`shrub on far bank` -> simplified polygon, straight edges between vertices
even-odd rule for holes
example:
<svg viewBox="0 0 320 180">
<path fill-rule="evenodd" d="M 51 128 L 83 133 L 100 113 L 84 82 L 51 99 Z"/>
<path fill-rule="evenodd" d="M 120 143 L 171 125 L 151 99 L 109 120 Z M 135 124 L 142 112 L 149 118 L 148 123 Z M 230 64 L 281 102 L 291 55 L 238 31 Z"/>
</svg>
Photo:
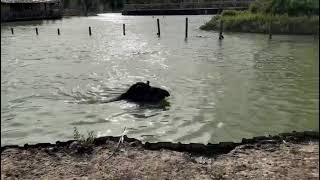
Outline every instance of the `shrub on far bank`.
<svg viewBox="0 0 320 180">
<path fill-rule="evenodd" d="M 319 13 L 319 0 L 256 0 L 251 3 L 249 7 L 249 11 L 252 13 L 269 13 L 281 15 L 282 14 L 287 14 L 290 16 L 302 16 L 307 15 L 309 16 L 314 15 L 318 15 Z"/>
<path fill-rule="evenodd" d="M 249 11 L 252 13 L 270 13 L 272 8 L 272 4 L 273 0 L 256 0 L 251 3 L 250 2 Z"/>
<path fill-rule="evenodd" d="M 226 10 L 222 11 L 221 15 L 224 16 L 235 16 L 241 13 L 243 11 L 231 10 Z"/>
<path fill-rule="evenodd" d="M 305 16 L 291 17 L 287 15 L 271 15 L 260 13 L 255 14 L 248 12 L 228 13 L 220 15 L 215 16 L 208 22 L 200 27 L 200 29 L 205 30 L 219 30 L 220 20 L 224 21 L 223 22 L 223 27 L 224 31 L 243 32 L 264 33 L 268 33 L 269 27 L 269 23 L 272 22 L 272 34 L 314 34 L 319 31 L 319 16 L 310 16 L 312 17 Z"/>
</svg>

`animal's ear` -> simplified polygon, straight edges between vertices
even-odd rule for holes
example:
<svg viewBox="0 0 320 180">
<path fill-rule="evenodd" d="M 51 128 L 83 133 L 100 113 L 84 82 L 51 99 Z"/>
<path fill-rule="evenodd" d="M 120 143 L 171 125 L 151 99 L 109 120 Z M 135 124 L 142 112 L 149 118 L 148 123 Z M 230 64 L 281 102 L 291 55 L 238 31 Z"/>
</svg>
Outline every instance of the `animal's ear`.
<svg viewBox="0 0 320 180">
<path fill-rule="evenodd" d="M 150 85 L 150 83 L 151 82 L 147 81 L 147 85 Z"/>
</svg>

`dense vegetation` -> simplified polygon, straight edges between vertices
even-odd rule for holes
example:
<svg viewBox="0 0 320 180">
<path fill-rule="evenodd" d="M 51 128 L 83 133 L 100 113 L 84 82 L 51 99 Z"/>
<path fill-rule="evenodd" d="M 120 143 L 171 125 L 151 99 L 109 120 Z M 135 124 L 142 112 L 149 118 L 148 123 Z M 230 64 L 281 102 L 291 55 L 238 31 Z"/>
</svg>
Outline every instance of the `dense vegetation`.
<svg viewBox="0 0 320 180">
<path fill-rule="evenodd" d="M 249 7 L 251 13 L 257 13 L 278 14 L 278 15 L 287 14 L 290 16 L 314 15 L 319 15 L 319 0 L 257 0 L 252 3 L 251 2 L 250 9 Z"/>
<path fill-rule="evenodd" d="M 319 28 L 319 1 L 317 0 L 257 0 L 250 4 L 249 11 L 230 11 L 232 10 L 223 11 L 221 15 L 214 16 L 211 20 L 204 25 L 199 28 L 206 30 L 219 30 L 220 20 L 224 21 L 223 22 L 224 31 L 250 32 L 263 33 L 267 33 L 269 30 L 269 25 L 271 22 L 272 33 L 276 33 L 297 34 L 314 34 L 318 32 Z"/>
</svg>

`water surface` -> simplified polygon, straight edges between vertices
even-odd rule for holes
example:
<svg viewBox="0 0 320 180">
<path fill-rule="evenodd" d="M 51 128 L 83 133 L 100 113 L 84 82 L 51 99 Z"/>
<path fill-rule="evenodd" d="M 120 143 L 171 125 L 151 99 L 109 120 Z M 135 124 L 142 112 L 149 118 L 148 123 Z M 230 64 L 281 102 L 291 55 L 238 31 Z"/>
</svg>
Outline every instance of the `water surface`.
<svg viewBox="0 0 320 180">
<path fill-rule="evenodd" d="M 59 141 L 73 138 L 73 128 L 77 127 L 82 134 L 93 129 L 99 136 L 110 135 L 120 135 L 126 126 L 128 136 L 147 141 L 161 141 L 213 143 L 224 141 L 238 141 L 242 138 L 290 131 L 319 130 L 319 41 L 307 36 L 294 36 L 274 35 L 272 40 L 267 40 L 268 36 L 263 34 L 225 33 L 224 41 L 219 41 L 217 32 L 202 31 L 197 28 L 212 16 L 189 16 L 189 39 L 184 41 L 184 30 L 185 16 L 162 16 L 158 17 L 146 16 L 122 16 L 118 14 L 102 14 L 95 17 L 76 17 L 53 21 L 38 21 L 9 23 L 1 24 L 1 145 Z M 161 107 L 142 107 L 126 102 L 100 103 L 106 99 L 117 96 L 135 82 L 149 80 L 153 85 L 168 89 L 172 96 L 167 100 L 171 106 Z M 156 37 L 156 18 L 160 18 L 161 30 L 161 38 Z M 126 23 L 126 36 L 122 35 L 122 23 Z M 92 26 L 92 36 L 88 36 L 88 26 Z M 39 36 L 35 35 L 35 27 L 39 27 Z M 11 35 L 10 27 L 14 27 L 14 35 Z M 57 28 L 60 28 L 61 36 L 57 36 Z"/>
</svg>

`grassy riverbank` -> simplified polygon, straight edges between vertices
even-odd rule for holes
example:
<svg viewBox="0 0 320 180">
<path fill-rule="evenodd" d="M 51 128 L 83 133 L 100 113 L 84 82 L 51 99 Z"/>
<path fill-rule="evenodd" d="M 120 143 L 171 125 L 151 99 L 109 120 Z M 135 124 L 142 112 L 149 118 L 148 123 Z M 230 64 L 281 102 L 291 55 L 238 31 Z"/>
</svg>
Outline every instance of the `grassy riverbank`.
<svg viewBox="0 0 320 180">
<path fill-rule="evenodd" d="M 257 0 L 251 3 L 248 11 L 235 11 L 229 10 L 223 11 L 221 15 L 214 16 L 210 21 L 200 27 L 200 29 L 205 30 L 220 30 L 220 21 L 224 22 L 223 23 L 223 31 L 243 32 L 264 33 L 268 33 L 270 28 L 273 34 L 318 34 L 319 30 L 319 4 L 318 0 Z"/>
<path fill-rule="evenodd" d="M 254 14 L 246 11 L 242 12 L 226 11 L 219 15 L 215 16 L 208 22 L 200 27 L 200 29 L 205 30 L 219 30 L 220 26 L 220 20 L 224 21 L 223 22 L 223 30 L 226 31 L 241 32 L 264 33 L 269 33 L 269 24 L 271 21 L 271 29 L 273 34 L 316 34 L 319 30 L 319 16 L 313 16 L 309 17 L 307 16 L 303 16 L 291 17 L 287 15 L 270 15 L 259 13 Z"/>
<path fill-rule="evenodd" d="M 34 146 L 2 148 L 1 157 L 1 179 L 262 179 L 319 179 L 319 140 L 316 134 L 310 135 L 303 133 L 294 133 L 284 136 L 276 136 L 268 138 L 261 138 L 252 139 L 227 151 L 222 154 L 221 153 L 208 155 L 204 148 L 211 148 L 211 153 L 215 152 L 218 145 L 207 146 L 194 144 L 184 146 L 189 148 L 183 148 L 182 144 L 178 145 L 165 143 L 152 144 L 158 148 L 148 148 L 139 141 L 130 139 L 130 143 L 125 137 L 121 146 L 117 145 L 117 138 L 110 139 L 105 138 L 98 141 L 100 145 L 92 145 L 91 150 L 87 152 L 80 153 L 81 146 L 76 148 L 73 143 L 69 144 L 66 142 L 50 146 L 45 144 Z M 178 148 L 179 152 L 160 147 L 160 144 Z M 190 151 L 198 149 L 197 154 Z"/>
</svg>

